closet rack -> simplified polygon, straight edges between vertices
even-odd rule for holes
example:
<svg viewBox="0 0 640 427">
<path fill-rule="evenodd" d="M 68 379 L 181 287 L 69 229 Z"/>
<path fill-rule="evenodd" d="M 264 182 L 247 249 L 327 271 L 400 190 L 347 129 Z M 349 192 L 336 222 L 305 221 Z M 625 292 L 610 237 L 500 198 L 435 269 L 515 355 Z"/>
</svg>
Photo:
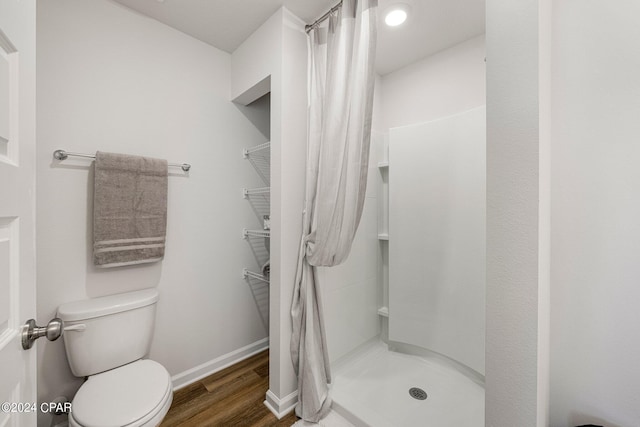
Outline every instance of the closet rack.
<svg viewBox="0 0 640 427">
<path fill-rule="evenodd" d="M 69 156 L 76 157 L 90 158 L 95 159 L 95 155 L 71 152 L 60 149 L 53 151 L 53 157 L 57 160 L 61 161 L 66 160 Z M 175 167 L 180 167 L 184 172 L 188 172 L 192 166 L 187 163 L 180 163 L 182 164 L 174 163 L 168 163 L 168 166 Z"/>
<path fill-rule="evenodd" d="M 251 278 L 253 278 L 264 282 L 269 283 L 269 279 L 267 278 L 263 275 L 259 273 L 254 272 L 244 268 L 242 274 L 244 279 Z"/>
<path fill-rule="evenodd" d="M 243 156 L 244 158 L 248 158 L 252 153 L 255 153 L 270 148 L 270 142 L 267 142 L 256 146 L 249 149 L 243 149 Z"/>
<path fill-rule="evenodd" d="M 258 265 L 267 265 L 269 254 L 270 222 L 270 194 L 271 190 L 270 186 L 270 142 L 266 142 L 259 145 L 248 148 L 244 148 L 242 151 L 243 158 L 247 160 L 254 168 L 259 175 L 266 186 L 253 188 L 242 188 L 242 194 L 244 199 L 248 200 L 257 215 L 263 218 L 264 228 L 256 230 L 244 228 L 242 231 L 242 236 L 250 245 L 256 259 Z M 252 290 L 255 283 L 251 284 L 248 279 L 253 279 L 264 283 L 268 285 L 270 284 L 269 276 L 253 271 L 245 267 L 242 271 L 242 277 L 252 285 Z M 263 245 L 266 251 L 262 251 Z M 266 255 L 267 259 L 263 259 Z"/>
<path fill-rule="evenodd" d="M 262 187 L 260 188 L 249 189 L 247 188 L 243 188 L 243 198 L 247 199 L 249 197 L 254 195 L 269 194 L 270 192 L 270 187 Z"/>
<path fill-rule="evenodd" d="M 253 230 L 243 229 L 243 238 L 245 239 L 249 237 L 258 237 L 269 238 L 270 236 L 270 230 Z"/>
</svg>

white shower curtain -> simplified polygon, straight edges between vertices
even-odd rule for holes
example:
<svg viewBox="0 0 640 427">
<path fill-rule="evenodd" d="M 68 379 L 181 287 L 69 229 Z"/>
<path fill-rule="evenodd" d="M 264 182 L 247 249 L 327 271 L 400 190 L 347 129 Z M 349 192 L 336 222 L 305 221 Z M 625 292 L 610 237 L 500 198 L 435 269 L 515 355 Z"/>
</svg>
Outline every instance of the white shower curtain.
<svg viewBox="0 0 640 427">
<path fill-rule="evenodd" d="M 328 412 L 331 402 L 327 385 L 331 382 L 321 299 L 316 267 L 338 265 L 346 260 L 361 217 L 366 191 L 373 99 L 377 0 L 343 0 L 342 7 L 332 14 L 326 22 L 309 32 L 309 80 L 308 151 L 306 177 L 306 194 L 302 236 L 291 312 L 293 324 L 291 355 L 298 378 L 298 403 L 295 413 L 304 420 L 316 422 Z"/>
</svg>

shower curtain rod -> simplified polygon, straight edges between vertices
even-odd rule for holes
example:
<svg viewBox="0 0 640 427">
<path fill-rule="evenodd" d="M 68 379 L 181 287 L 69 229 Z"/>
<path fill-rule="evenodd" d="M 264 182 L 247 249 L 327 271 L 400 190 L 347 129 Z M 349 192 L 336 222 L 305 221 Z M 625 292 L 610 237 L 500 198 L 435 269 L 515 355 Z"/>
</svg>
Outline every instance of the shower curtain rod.
<svg viewBox="0 0 640 427">
<path fill-rule="evenodd" d="M 325 20 L 334 12 L 339 9 L 342 5 L 343 1 L 341 0 L 340 2 L 333 7 L 331 9 L 310 25 L 306 25 L 305 28 L 306 33 L 307 33 L 318 26 L 321 23 Z"/>
<path fill-rule="evenodd" d="M 78 153 L 70 152 L 60 149 L 54 151 L 53 156 L 56 160 L 62 161 L 67 159 L 69 156 L 76 157 L 90 158 L 95 159 L 95 155 L 89 154 Z M 190 164 L 186 163 L 179 164 L 175 163 L 168 163 L 168 166 L 176 167 L 180 167 L 184 172 L 188 172 L 192 166 Z"/>
</svg>

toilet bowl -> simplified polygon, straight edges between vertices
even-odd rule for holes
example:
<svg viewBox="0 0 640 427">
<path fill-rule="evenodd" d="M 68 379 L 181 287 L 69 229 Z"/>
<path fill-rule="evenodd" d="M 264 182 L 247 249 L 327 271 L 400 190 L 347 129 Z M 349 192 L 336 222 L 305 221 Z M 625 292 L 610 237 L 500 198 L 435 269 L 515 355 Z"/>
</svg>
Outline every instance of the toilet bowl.
<svg viewBox="0 0 640 427">
<path fill-rule="evenodd" d="M 149 350 L 155 317 L 155 308 L 158 298 L 158 292 L 152 289 L 64 304 L 58 308 L 58 316 L 63 320 L 65 329 L 63 337 L 70 367 L 75 376 L 88 377 L 73 398 L 69 420 L 69 426 L 96 427 L 124 427 L 155 426 L 159 425 L 171 406 L 173 395 L 170 375 L 162 365 L 152 360 L 143 358 Z"/>
<path fill-rule="evenodd" d="M 170 378 L 165 368 L 156 362 L 149 360 L 141 360 L 106 372 L 89 377 L 74 397 L 69 422 L 70 426 L 86 427 L 113 426 L 158 426 L 170 408 L 173 396 Z"/>
</svg>

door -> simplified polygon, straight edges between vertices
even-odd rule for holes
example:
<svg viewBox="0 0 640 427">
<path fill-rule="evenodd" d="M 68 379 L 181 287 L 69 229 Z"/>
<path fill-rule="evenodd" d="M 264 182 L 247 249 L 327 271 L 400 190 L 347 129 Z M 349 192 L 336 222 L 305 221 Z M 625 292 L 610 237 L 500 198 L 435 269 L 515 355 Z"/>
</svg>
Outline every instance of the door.
<svg viewBox="0 0 640 427">
<path fill-rule="evenodd" d="M 35 347 L 27 351 L 22 350 L 20 333 L 22 324 L 29 318 L 35 318 L 35 38 L 36 0 L 0 0 L 0 406 L 0 426 L 36 426 L 36 420 L 36 364 L 36 354 Z"/>
</svg>

